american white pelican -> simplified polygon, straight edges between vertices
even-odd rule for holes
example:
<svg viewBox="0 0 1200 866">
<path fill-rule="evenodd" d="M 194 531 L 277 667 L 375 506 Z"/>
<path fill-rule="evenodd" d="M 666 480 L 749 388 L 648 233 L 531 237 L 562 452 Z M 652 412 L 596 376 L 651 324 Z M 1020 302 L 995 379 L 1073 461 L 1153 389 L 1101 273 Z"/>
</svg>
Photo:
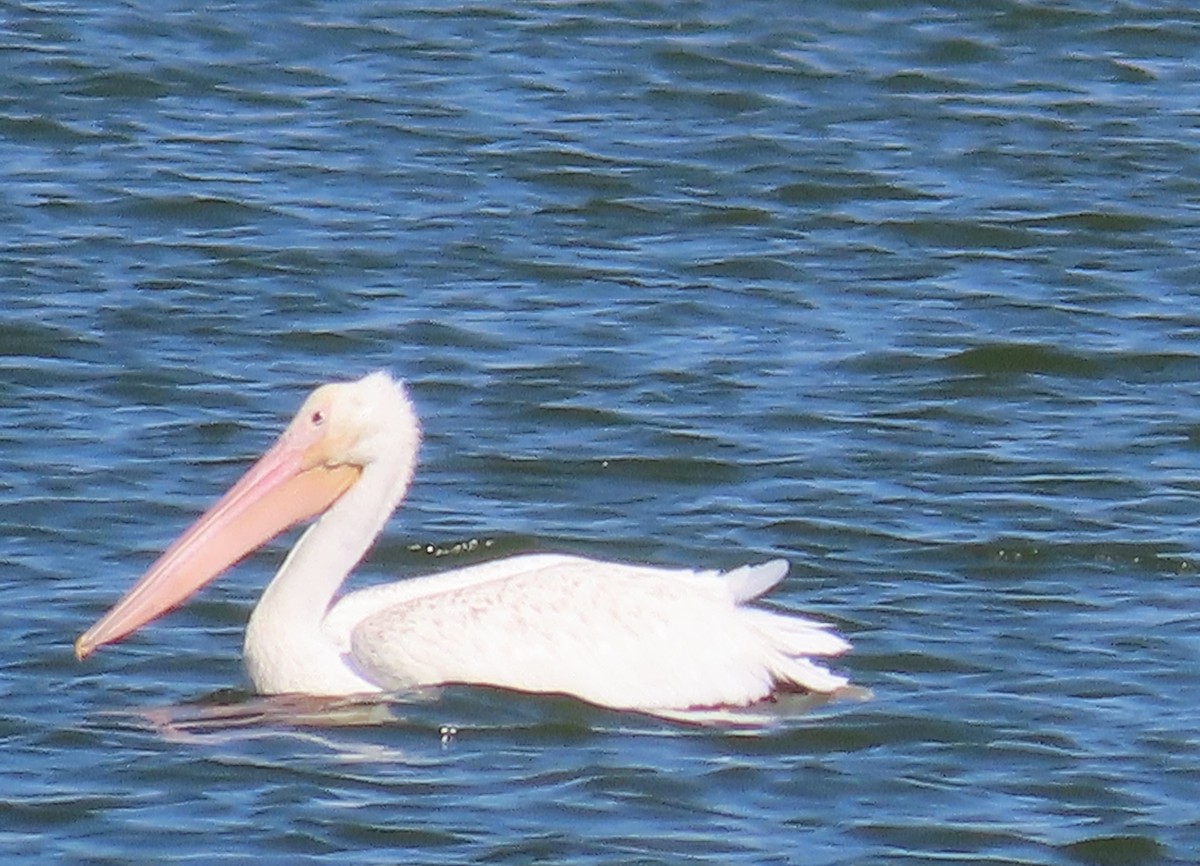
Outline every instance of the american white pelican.
<svg viewBox="0 0 1200 866">
<path fill-rule="evenodd" d="M 119 602 L 76 641 L 75 652 L 81 660 L 102 645 L 117 641 L 175 606 L 250 552 L 289 527 L 321 514 L 293 548 L 250 616 L 243 647 L 249 676 L 258 692 L 342 696 L 444 684 L 484 684 L 531 692 L 564 693 L 600 705 L 668 716 L 692 709 L 748 706 L 781 691 L 836 692 L 848 683 L 810 658 L 842 654 L 850 645 L 821 622 L 745 605 L 780 582 L 788 567 L 783 559 L 739 568 L 724 574 L 613 563 L 557 554 L 522 555 L 334 596 L 341 584 L 368 549 L 407 490 L 414 470 L 421 433 L 404 386 L 380 371 L 355 382 L 324 385 L 312 393 L 278 440 L 223 497 L 178 538 Z"/>
</svg>

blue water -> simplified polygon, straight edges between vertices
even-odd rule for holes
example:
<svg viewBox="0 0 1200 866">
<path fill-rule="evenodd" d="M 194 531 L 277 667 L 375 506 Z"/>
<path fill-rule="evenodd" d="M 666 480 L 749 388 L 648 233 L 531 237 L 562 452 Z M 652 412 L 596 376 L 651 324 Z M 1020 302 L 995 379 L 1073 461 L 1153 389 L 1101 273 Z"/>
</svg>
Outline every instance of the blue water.
<svg viewBox="0 0 1200 866">
<path fill-rule="evenodd" d="M 1184 864 L 1200 849 L 1199 596 L 1200 250 L 1200 15 L 1188 3 L 588 2 L 123 4 L 66 1 L 0 5 L 0 281 L 1 847 L 6 862 L 745 864 Z M 410 381 L 427 433 L 416 485 L 356 580 L 393 579 L 527 549 L 665 564 L 728 567 L 782 555 L 793 568 L 771 603 L 832 621 L 856 646 L 836 667 L 875 696 L 787 713 L 763 729 L 732 731 L 674 725 L 554 698 L 457 688 L 368 710 L 256 714 L 239 664 L 243 622 L 291 538 L 275 544 L 166 620 L 79 665 L 70 644 L 273 438 L 313 384 L 384 367 Z M 237 724 L 176 724 L 225 707 L 246 717 Z"/>
</svg>

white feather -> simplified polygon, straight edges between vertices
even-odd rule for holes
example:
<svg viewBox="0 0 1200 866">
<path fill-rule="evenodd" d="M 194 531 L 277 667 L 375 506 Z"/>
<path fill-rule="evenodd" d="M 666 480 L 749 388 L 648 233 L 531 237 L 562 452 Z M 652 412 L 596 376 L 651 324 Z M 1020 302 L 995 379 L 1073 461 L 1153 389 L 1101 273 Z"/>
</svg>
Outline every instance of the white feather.
<svg viewBox="0 0 1200 866">
<path fill-rule="evenodd" d="M 746 606 L 782 581 L 789 565 L 780 559 L 723 573 L 620 564 L 555 554 L 523 555 L 353 592 L 333 602 L 338 585 L 359 560 L 408 488 L 420 434 L 402 385 L 378 374 L 354 384 L 325 387 L 316 410 L 309 403 L 298 418 L 318 416 L 335 444 L 346 449 L 344 459 L 362 466 L 361 477 L 302 538 L 263 596 L 246 632 L 247 666 L 258 691 L 336 694 L 460 683 L 569 694 L 600 705 L 675 716 L 693 709 L 748 706 L 782 690 L 836 691 L 847 682 L 812 659 L 843 653 L 850 646 L 823 625 L 796 615 Z M 344 412 L 350 428 L 339 426 Z"/>
</svg>

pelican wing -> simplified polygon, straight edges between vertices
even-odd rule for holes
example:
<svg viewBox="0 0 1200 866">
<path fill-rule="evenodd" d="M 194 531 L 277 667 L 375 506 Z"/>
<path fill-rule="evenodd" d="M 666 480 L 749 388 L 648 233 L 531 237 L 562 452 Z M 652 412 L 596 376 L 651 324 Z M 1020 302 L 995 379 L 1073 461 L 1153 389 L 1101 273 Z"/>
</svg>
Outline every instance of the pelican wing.
<svg viewBox="0 0 1200 866">
<path fill-rule="evenodd" d="M 747 705 L 769 696 L 779 684 L 822 692 L 833 691 L 846 683 L 809 658 L 840 654 L 850 646 L 816 621 L 741 605 L 775 585 L 787 570 L 782 560 L 740 568 L 725 575 L 600 562 L 561 555 L 539 554 L 517 557 L 355 593 L 344 599 L 331 613 L 329 623 L 345 623 L 346 651 L 355 670 L 387 690 L 447 683 L 487 684 L 532 692 L 569 693 L 600 705 L 640 710 Z"/>
</svg>

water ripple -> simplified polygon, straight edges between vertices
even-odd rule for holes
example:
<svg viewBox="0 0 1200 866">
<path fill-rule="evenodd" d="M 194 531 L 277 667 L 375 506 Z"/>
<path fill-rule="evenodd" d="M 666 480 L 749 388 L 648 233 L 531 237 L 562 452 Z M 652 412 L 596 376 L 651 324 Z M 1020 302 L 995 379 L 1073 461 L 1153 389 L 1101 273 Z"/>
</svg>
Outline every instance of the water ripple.
<svg viewBox="0 0 1200 866">
<path fill-rule="evenodd" d="M 1040 4 L 1001 0 L 969 9 L 823 0 L 787 11 L 754 1 L 423 4 L 93 5 L 9 3 L 0 40 L 4 316 L 0 316 L 0 453 L 5 791 L 0 800 L 0 849 L 10 861 L 247 861 L 670 863 L 1189 863 L 1196 848 L 1196 631 L 1197 279 L 1196 12 L 1184 4 Z M 384 366 L 410 379 L 426 430 L 418 482 L 357 580 L 390 579 L 532 549 L 715 567 L 784 555 L 793 569 L 769 603 L 833 621 L 856 645 L 840 664 L 875 700 L 780 710 L 772 725 L 728 731 L 665 724 L 556 699 L 459 688 L 350 723 L 310 727 L 264 721 L 184 739 L 113 711 L 254 703 L 239 688 L 242 625 L 283 544 L 250 559 L 194 603 L 84 667 L 72 661 L 70 641 L 269 440 L 313 383 Z"/>
</svg>

